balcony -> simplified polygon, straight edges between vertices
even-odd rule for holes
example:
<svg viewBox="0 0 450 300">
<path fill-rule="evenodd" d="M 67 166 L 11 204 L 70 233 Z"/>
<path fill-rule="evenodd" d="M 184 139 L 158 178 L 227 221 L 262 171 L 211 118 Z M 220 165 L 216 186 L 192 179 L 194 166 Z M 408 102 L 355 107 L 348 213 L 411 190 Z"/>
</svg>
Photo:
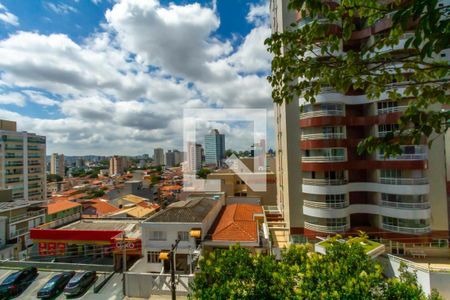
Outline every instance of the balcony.
<svg viewBox="0 0 450 300">
<path fill-rule="evenodd" d="M 301 159 L 302 162 L 337 162 L 346 161 L 346 160 L 345 156 L 307 156 L 309 157 L 303 156 Z"/>
<path fill-rule="evenodd" d="M 345 179 L 323 179 L 303 178 L 303 184 L 308 185 L 322 185 L 326 186 L 335 185 L 343 185 L 347 183 L 347 180 Z"/>
<path fill-rule="evenodd" d="M 344 201 L 340 202 L 329 203 L 322 201 L 318 201 L 304 200 L 303 203 L 306 206 L 314 208 L 326 208 L 337 209 L 344 208 L 349 206 L 349 202 L 348 201 Z"/>
<path fill-rule="evenodd" d="M 428 184 L 428 179 L 426 178 L 380 178 L 380 183 L 382 184 L 401 185 L 421 185 Z"/>
<path fill-rule="evenodd" d="M 315 117 L 334 116 L 345 116 L 345 111 L 343 110 L 318 110 L 316 111 L 312 111 L 301 113 L 300 114 L 300 119 L 303 119 Z"/>
<path fill-rule="evenodd" d="M 27 234 L 29 231 L 29 229 L 27 228 L 22 228 L 13 232 L 10 232 L 9 237 L 11 239 Z"/>
<path fill-rule="evenodd" d="M 320 225 L 304 221 L 304 228 L 310 230 L 318 232 L 329 233 L 336 233 L 348 231 L 350 229 L 350 225 L 349 224 L 341 225 L 329 225 L 331 226 L 324 225 Z"/>
<path fill-rule="evenodd" d="M 391 201 L 379 200 L 379 205 L 387 207 L 391 207 L 403 209 L 425 209 L 430 208 L 430 203 L 428 202 L 399 202 Z"/>
<path fill-rule="evenodd" d="M 45 209 L 40 209 L 42 210 L 34 211 L 30 211 L 24 214 L 11 217 L 9 220 L 10 225 L 11 224 L 25 221 L 27 220 L 37 218 L 35 217 L 45 216 Z"/>
<path fill-rule="evenodd" d="M 390 113 L 403 112 L 406 110 L 407 106 L 395 106 L 393 107 L 389 107 L 378 109 L 378 115 L 386 114 Z"/>
<path fill-rule="evenodd" d="M 399 155 L 395 156 L 393 156 L 385 157 L 384 154 L 380 153 L 377 154 L 377 159 L 380 160 L 426 160 L 428 157 L 427 150 L 426 146 L 422 145 L 418 145 L 420 146 L 401 146 L 403 153 Z M 405 152 L 409 152 L 410 153 L 405 153 Z"/>
<path fill-rule="evenodd" d="M 415 234 L 423 234 L 431 232 L 431 226 L 429 225 L 425 225 L 421 227 L 404 227 L 382 223 L 382 229 L 398 233 Z"/>
<path fill-rule="evenodd" d="M 302 134 L 301 136 L 301 140 L 314 140 L 333 139 L 345 139 L 346 137 L 344 133 L 315 133 L 313 134 Z"/>
</svg>

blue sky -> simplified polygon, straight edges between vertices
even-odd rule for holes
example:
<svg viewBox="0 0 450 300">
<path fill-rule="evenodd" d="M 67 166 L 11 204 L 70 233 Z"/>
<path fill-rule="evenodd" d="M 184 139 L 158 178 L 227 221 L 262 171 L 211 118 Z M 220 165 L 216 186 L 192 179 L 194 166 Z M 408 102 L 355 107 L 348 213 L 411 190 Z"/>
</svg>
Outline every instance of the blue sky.
<svg viewBox="0 0 450 300">
<path fill-rule="evenodd" d="M 182 148 L 182 108 L 265 108 L 270 119 L 273 112 L 270 97 L 270 88 L 265 78 L 270 69 L 270 58 L 262 42 L 270 33 L 268 22 L 268 5 L 266 1 L 223 0 L 219 1 L 95 0 L 26 1 L 0 0 L 0 106 L 0 118 L 16 120 L 20 129 L 48 136 L 48 153 L 61 152 L 68 155 L 103 154 L 119 154 L 132 155 L 151 152 L 154 147 Z M 244 149 L 250 146 L 241 142 L 249 129 L 224 125 L 220 128 L 227 134 L 227 148 Z M 269 146 L 273 145 L 273 123 L 269 118 Z M 203 130 L 207 132 L 210 128 L 206 119 Z"/>
</svg>

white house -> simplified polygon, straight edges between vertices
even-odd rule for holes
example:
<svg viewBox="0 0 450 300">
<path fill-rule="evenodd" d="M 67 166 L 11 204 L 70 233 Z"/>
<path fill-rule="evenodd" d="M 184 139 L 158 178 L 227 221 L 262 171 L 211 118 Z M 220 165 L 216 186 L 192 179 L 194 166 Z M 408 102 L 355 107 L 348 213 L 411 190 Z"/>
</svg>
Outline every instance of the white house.
<svg viewBox="0 0 450 300">
<path fill-rule="evenodd" d="M 193 270 L 192 262 L 194 257 L 199 255 L 199 244 L 204 239 L 224 204 L 225 198 L 223 193 L 215 195 L 190 197 L 186 200 L 173 203 L 164 210 L 157 213 L 142 223 L 142 244 L 143 258 L 135 270 L 141 272 L 152 272 L 159 273 L 164 269 L 165 273 L 170 271 L 170 266 L 168 261 L 160 261 L 159 256 L 162 251 L 170 251 L 177 238 L 180 239 L 175 255 L 175 261 L 176 271 L 179 273 L 191 274 Z M 201 238 L 195 238 L 190 236 L 191 230 L 199 231 Z"/>
</svg>

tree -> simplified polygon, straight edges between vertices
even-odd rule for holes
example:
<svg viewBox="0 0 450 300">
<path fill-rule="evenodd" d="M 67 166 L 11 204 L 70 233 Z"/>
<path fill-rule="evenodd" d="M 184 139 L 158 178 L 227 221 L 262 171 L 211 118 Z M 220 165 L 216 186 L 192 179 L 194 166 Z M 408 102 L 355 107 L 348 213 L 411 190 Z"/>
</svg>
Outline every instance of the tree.
<svg viewBox="0 0 450 300">
<path fill-rule="evenodd" d="M 446 93 L 449 87 L 449 67 L 447 61 L 443 61 L 438 54 L 449 47 L 450 31 L 448 12 L 449 5 L 438 6 L 438 0 L 394 1 L 360 0 L 345 0 L 336 5 L 334 1 L 300 0 L 290 0 L 289 8 L 297 11 L 301 19 L 299 24 L 293 24 L 292 28 L 282 33 L 274 33 L 266 42 L 268 49 L 274 56 L 272 63 L 272 75 L 268 77 L 273 89 L 272 96 L 275 103 L 289 102 L 302 96 L 308 104 L 315 104 L 318 94 L 329 88 L 345 93 L 366 93 L 368 100 L 375 100 L 385 93 L 391 101 L 397 102 L 403 98 L 410 102 L 399 121 L 399 130 L 384 137 L 368 137 L 358 145 L 359 154 L 365 151 L 372 152 L 379 149 L 387 155 L 401 154 L 400 144 L 410 143 L 420 144 L 424 137 L 429 138 L 429 147 L 435 137 L 446 132 L 450 124 L 450 112 L 437 109 L 441 104 L 450 104 L 450 99 Z M 391 25 L 381 34 L 375 34 L 370 42 L 352 44 L 357 38 L 354 33 L 378 24 L 380 20 Z M 389 49 L 398 44 L 402 38 L 407 40 L 395 51 L 380 51 L 380 49 Z M 340 52 L 342 44 L 345 49 L 345 53 Z"/>
<path fill-rule="evenodd" d="M 206 179 L 208 174 L 212 173 L 211 172 L 211 170 L 206 168 L 202 168 L 197 172 L 197 176 L 201 178 Z"/>
<path fill-rule="evenodd" d="M 425 296 L 417 282 L 416 274 L 408 272 L 405 267 L 400 270 L 401 274 L 399 278 L 384 279 L 381 265 L 366 255 L 360 243 L 361 238 L 350 239 L 348 243 L 342 243 L 336 238 L 331 240 L 326 255 L 310 252 L 310 245 L 293 245 L 284 251 L 281 261 L 276 261 L 273 255 L 252 255 L 249 250 L 236 246 L 226 250 L 218 248 L 200 260 L 200 272 L 196 274 L 192 287 L 191 299 L 362 299 L 411 299 L 426 300 Z M 429 299 L 439 299 L 439 295 L 435 294 Z"/>
<path fill-rule="evenodd" d="M 63 179 L 60 175 L 56 174 L 51 174 L 47 175 L 47 182 L 59 182 L 63 180 Z"/>
</svg>

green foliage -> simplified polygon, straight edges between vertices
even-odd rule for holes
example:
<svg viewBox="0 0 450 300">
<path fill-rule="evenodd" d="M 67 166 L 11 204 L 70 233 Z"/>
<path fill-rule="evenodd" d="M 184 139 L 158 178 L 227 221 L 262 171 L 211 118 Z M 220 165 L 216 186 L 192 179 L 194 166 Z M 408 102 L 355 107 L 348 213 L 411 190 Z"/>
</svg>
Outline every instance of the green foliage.
<svg viewBox="0 0 450 300">
<path fill-rule="evenodd" d="M 441 59 L 438 54 L 449 46 L 450 36 L 449 18 L 446 13 L 450 6 L 439 7 L 436 0 L 397 1 L 353 0 L 340 1 L 340 5 L 333 7 L 333 1 L 299 0 L 290 0 L 289 9 L 298 11 L 301 16 L 301 21 L 282 33 L 275 33 L 265 42 L 269 50 L 274 56 L 272 63 L 272 75 L 267 78 L 273 87 L 272 97 L 275 103 L 290 102 L 300 97 L 304 98 L 307 104 L 314 104 L 318 94 L 329 88 L 344 94 L 365 93 L 370 101 L 377 99 L 383 94 L 387 94 L 390 101 L 399 102 L 402 98 L 407 99 L 408 107 L 399 121 L 399 131 L 382 138 L 371 137 L 360 144 L 358 150 L 361 153 L 365 151 L 372 152 L 379 149 L 387 155 L 395 155 L 401 152 L 400 144 L 410 143 L 419 144 L 426 136 L 430 147 L 435 135 L 444 134 L 450 124 L 450 112 L 437 109 L 443 104 L 450 104 L 450 98 L 446 93 L 449 88 L 449 67 L 447 61 Z M 382 33 L 372 36 L 370 40 L 358 46 L 350 44 L 358 38 L 352 32 L 368 29 L 373 26 L 386 24 L 392 21 L 392 25 Z M 406 39 L 402 49 L 394 51 L 383 51 L 399 44 L 402 37 Z M 345 54 L 340 51 L 341 45 L 348 45 Z"/>
<path fill-rule="evenodd" d="M 151 175 L 151 184 L 155 184 L 159 183 L 160 179 L 161 181 L 161 176 L 155 175 Z"/>
<path fill-rule="evenodd" d="M 197 176 L 199 176 L 201 178 L 206 179 L 208 174 L 212 173 L 210 172 L 212 171 L 206 168 L 202 168 L 197 172 Z"/>
<path fill-rule="evenodd" d="M 59 182 L 63 180 L 63 179 L 60 175 L 56 174 L 51 174 L 47 175 L 47 182 Z"/>
<path fill-rule="evenodd" d="M 360 242 L 363 236 L 342 244 L 337 237 L 330 241 L 331 245 L 327 250 L 327 256 L 310 252 L 310 245 L 293 245 L 284 251 L 281 261 L 277 261 L 272 255 L 252 255 L 249 250 L 236 245 L 227 250 L 217 249 L 210 253 L 200 260 L 200 272 L 196 274 L 192 287 L 192 293 L 190 299 L 337 299 L 377 299 L 381 300 L 394 299 L 414 299 L 425 300 L 426 298 L 417 283 L 416 274 L 407 272 L 404 266 L 401 270 L 400 278 L 385 279 L 382 273 L 382 268 L 377 262 L 366 255 Z M 439 294 L 435 293 L 432 299 L 439 299 Z"/>
</svg>

